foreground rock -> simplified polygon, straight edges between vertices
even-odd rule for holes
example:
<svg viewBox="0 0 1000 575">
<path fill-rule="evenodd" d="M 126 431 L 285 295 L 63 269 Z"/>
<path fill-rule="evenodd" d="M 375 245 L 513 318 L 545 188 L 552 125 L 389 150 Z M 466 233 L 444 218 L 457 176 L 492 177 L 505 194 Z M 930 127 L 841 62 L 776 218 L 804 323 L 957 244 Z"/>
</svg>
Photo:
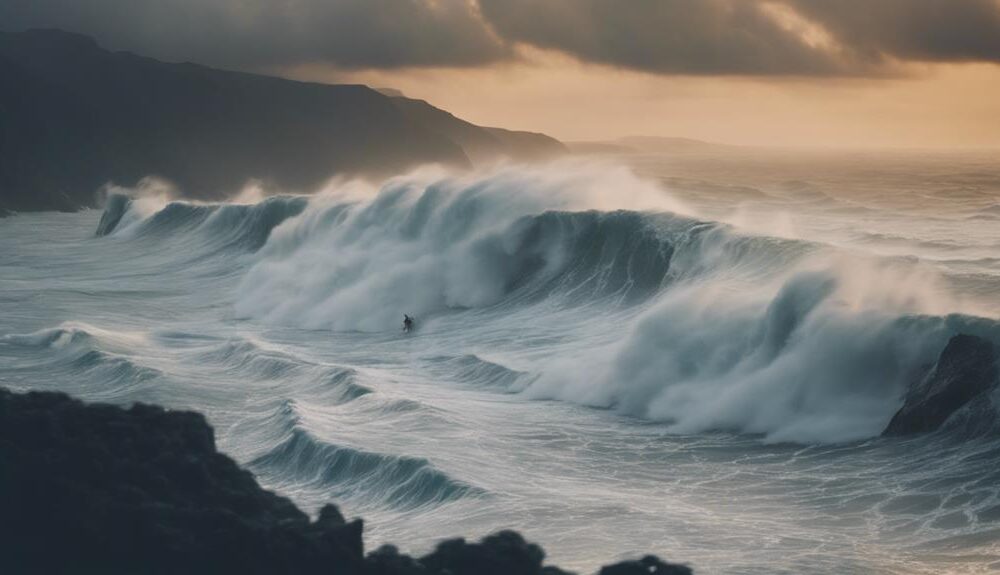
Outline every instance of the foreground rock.
<svg viewBox="0 0 1000 575">
<path fill-rule="evenodd" d="M 992 416 L 991 394 L 1000 386 L 998 371 L 998 356 L 996 348 L 990 341 L 976 336 L 960 334 L 951 338 L 939 357 L 938 362 L 925 378 L 910 389 L 902 407 L 894 416 L 884 432 L 885 435 L 900 435 L 936 431 L 961 410 L 986 411 Z"/>
<path fill-rule="evenodd" d="M 6 574 L 62 573 L 309 574 L 316 573 L 410 575 L 505 575 L 566 573 L 554 567 L 543 567 L 544 551 L 512 531 L 499 532 L 473 544 L 460 539 L 442 542 L 433 553 L 417 559 L 399 553 L 394 547 L 384 546 L 365 557 L 362 520 L 346 521 L 334 505 L 325 505 L 314 522 L 287 499 L 260 488 L 251 474 L 215 448 L 213 431 L 201 415 L 138 404 L 129 409 L 106 405 L 87 405 L 58 393 L 15 394 L 0 388 L 0 561 Z M 660 574 L 687 575 L 691 570 L 649 557 L 604 568 L 602 575 Z"/>
</svg>

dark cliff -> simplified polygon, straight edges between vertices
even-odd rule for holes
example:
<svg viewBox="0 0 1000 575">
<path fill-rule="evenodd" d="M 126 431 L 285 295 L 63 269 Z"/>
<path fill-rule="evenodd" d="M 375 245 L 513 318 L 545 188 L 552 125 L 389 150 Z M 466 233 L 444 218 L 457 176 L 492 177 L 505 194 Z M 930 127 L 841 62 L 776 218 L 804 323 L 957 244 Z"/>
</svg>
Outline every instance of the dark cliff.
<svg viewBox="0 0 1000 575">
<path fill-rule="evenodd" d="M 469 167 L 471 156 L 538 157 L 541 150 L 561 150 L 561 144 L 538 134 L 500 132 L 466 123 L 427 104 L 416 106 L 359 85 L 324 85 L 214 69 L 190 63 L 170 64 L 128 53 L 106 51 L 90 38 L 56 30 L 36 30 L 0 35 L 0 211 L 71 209 L 94 204 L 96 190 L 108 181 L 127 186 L 146 176 L 158 176 L 175 183 L 187 197 L 219 200 L 236 191 L 252 178 L 285 189 L 307 191 L 333 175 L 389 175 L 426 162 Z"/>
<path fill-rule="evenodd" d="M 516 161 L 545 159 L 568 153 L 568 149 L 560 142 L 543 134 L 508 130 L 500 128 L 484 128 L 463 120 L 422 100 L 411 99 L 401 96 L 393 96 L 392 101 L 405 115 L 425 128 L 444 136 L 460 145 L 473 163 L 483 163 L 505 157 Z"/>
</svg>

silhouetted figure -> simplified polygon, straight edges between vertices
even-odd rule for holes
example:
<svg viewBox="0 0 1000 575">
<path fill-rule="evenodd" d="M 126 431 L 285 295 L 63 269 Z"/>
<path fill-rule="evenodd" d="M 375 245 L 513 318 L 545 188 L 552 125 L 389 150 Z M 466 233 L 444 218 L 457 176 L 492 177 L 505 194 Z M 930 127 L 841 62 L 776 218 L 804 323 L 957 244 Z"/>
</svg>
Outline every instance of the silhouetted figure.
<svg viewBox="0 0 1000 575">
<path fill-rule="evenodd" d="M 414 321 L 411 317 L 404 313 L 403 330 L 405 334 L 413 330 Z"/>
</svg>

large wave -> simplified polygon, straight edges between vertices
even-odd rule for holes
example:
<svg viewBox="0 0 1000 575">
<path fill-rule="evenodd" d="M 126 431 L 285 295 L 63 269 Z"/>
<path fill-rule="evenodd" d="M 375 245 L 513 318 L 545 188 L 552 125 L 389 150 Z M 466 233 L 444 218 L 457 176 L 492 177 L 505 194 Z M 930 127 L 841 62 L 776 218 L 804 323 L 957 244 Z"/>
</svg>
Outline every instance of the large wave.
<svg viewBox="0 0 1000 575">
<path fill-rule="evenodd" d="M 629 415 L 667 422 L 671 431 L 681 433 L 723 430 L 765 435 L 769 441 L 838 442 L 878 436 L 898 408 L 909 385 L 924 375 L 952 335 L 966 332 L 1000 342 L 1000 323 L 960 314 L 930 315 L 916 312 L 916 301 L 885 301 L 878 292 L 858 295 L 842 269 L 794 272 L 769 296 L 766 288 L 737 292 L 698 283 L 665 291 L 658 302 L 632 325 L 621 343 L 608 350 L 559 360 L 526 391 L 534 397 L 565 399 L 618 410 Z M 884 283 L 894 275 L 886 270 L 866 270 L 872 289 L 906 290 L 905 284 Z"/>
<path fill-rule="evenodd" d="M 619 197 L 622 203 L 638 207 L 679 206 L 659 190 L 619 170 L 582 169 L 574 171 L 562 169 L 507 169 L 479 178 L 452 177 L 435 173 L 420 173 L 391 180 L 367 200 L 346 202 L 339 196 L 318 198 L 303 215 L 276 228 L 242 285 L 236 304 L 237 313 L 274 322 L 317 328 L 375 331 L 394 327 L 402 310 L 424 316 L 456 309 L 481 308 L 510 302 L 510 298 L 540 298 L 559 292 L 579 300 L 604 296 L 628 299 L 641 298 L 659 290 L 672 253 L 671 244 L 663 242 L 655 225 L 637 212 L 568 211 L 604 204 L 602 197 Z M 696 226 L 697 221 L 673 220 L 684 231 Z"/>
<path fill-rule="evenodd" d="M 225 245 L 259 248 L 235 295 L 234 307 L 240 317 L 312 329 L 395 331 L 403 311 L 427 319 L 471 312 L 486 325 L 491 317 L 514 316 L 540 324 L 555 321 L 547 314 L 586 306 L 587 325 L 567 325 L 567 331 L 613 333 L 593 345 L 565 346 L 504 376 L 474 374 L 461 362 L 444 363 L 460 379 L 484 379 L 537 398 L 560 398 L 664 422 L 679 433 L 721 430 L 760 434 L 773 441 L 834 442 L 877 436 L 897 409 L 908 385 L 925 373 L 953 334 L 965 332 L 1000 342 L 1000 326 L 953 292 L 935 269 L 913 258 L 876 258 L 815 243 L 746 233 L 726 224 L 700 220 L 662 190 L 619 169 L 568 164 L 537 168 L 507 168 L 468 177 L 427 170 L 393 179 L 374 189 L 358 184 L 336 185 L 312 199 L 275 198 L 253 206 L 212 207 L 173 204 L 128 226 L 147 234 L 168 226 L 178 234 L 191 229 L 227 235 Z M 440 349 L 440 356 L 468 358 L 473 350 Z"/>
</svg>

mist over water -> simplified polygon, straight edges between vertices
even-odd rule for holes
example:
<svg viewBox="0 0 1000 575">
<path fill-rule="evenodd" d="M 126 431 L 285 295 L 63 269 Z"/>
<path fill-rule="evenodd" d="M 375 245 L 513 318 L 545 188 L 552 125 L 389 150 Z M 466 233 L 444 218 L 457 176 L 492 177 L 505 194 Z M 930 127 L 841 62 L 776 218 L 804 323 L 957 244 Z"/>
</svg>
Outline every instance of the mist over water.
<svg viewBox="0 0 1000 575">
<path fill-rule="evenodd" d="M 0 220 L 0 384 L 20 389 L 59 389 L 91 400 L 152 402 L 203 411 L 216 428 L 220 447 L 254 470 L 263 483 L 313 510 L 331 499 L 368 521 L 375 542 L 391 540 L 419 552 L 444 537 L 516 528 L 543 544 L 556 563 L 587 571 L 619 554 L 656 552 L 707 573 L 984 572 L 1000 568 L 1000 474 L 993 463 L 1000 451 L 995 435 L 971 435 L 959 429 L 908 439 L 879 438 L 910 383 L 925 374 L 952 335 L 968 332 L 1000 343 L 1000 164 L 989 158 L 808 158 L 789 163 L 778 157 L 651 157 L 634 157 L 632 168 L 582 160 L 459 175 L 429 168 L 374 184 L 336 181 L 313 197 L 275 196 L 220 205 L 170 201 L 169 189 L 149 181 L 142 190 L 114 190 L 104 212 L 27 215 Z M 418 318 L 415 334 L 400 333 L 403 312 Z"/>
</svg>

